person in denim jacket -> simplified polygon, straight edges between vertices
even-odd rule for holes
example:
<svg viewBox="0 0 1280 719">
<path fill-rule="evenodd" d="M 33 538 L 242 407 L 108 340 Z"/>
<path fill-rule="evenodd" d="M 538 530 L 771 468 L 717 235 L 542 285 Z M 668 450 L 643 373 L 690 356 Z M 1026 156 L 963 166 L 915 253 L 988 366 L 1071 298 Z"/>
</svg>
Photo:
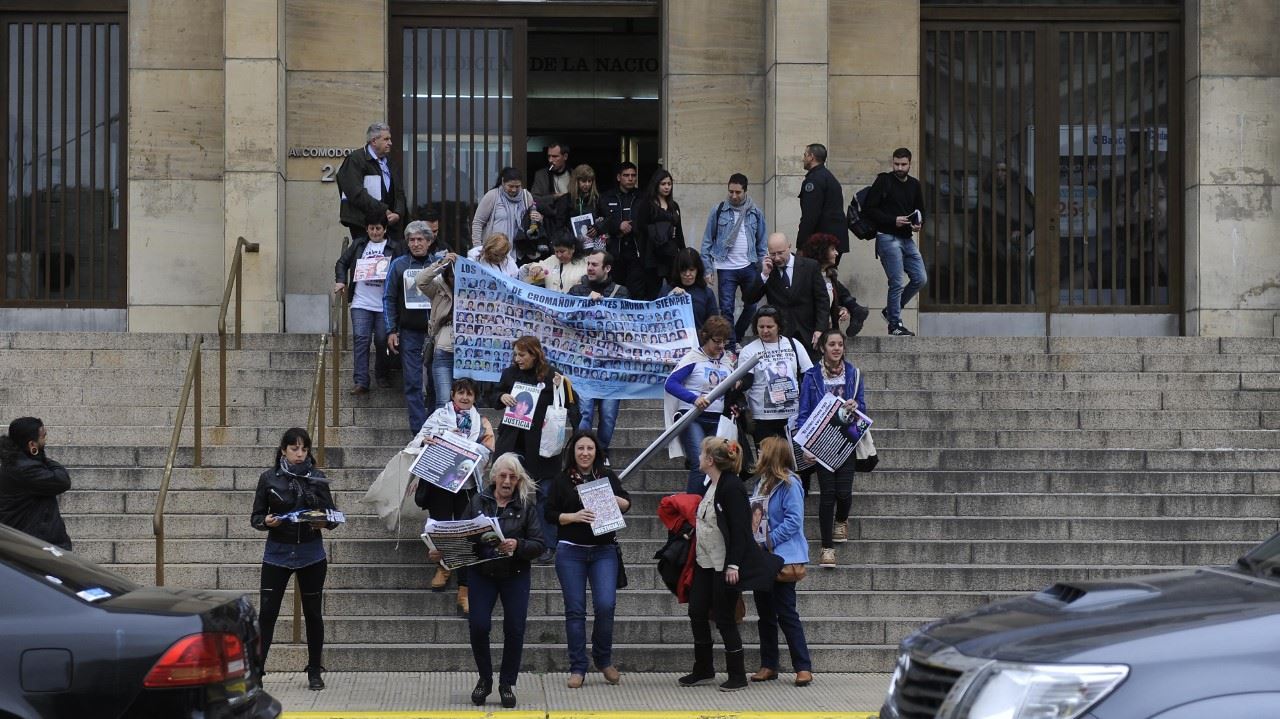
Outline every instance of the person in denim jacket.
<svg viewBox="0 0 1280 719">
<path fill-rule="evenodd" d="M 809 557 L 807 540 L 804 534 L 804 492 L 795 473 L 791 450 L 786 439 L 774 436 L 766 438 L 760 443 L 755 495 L 767 497 L 767 549 L 781 557 L 786 564 L 807 564 Z M 777 680 L 779 665 L 778 629 L 780 625 L 787 643 L 794 672 L 796 686 L 806 686 L 812 682 L 812 664 L 803 625 L 798 613 L 796 582 L 775 581 L 770 591 L 754 591 L 754 601 L 759 615 L 758 628 L 760 643 L 761 668 L 749 679 L 756 682 Z"/>
<path fill-rule="evenodd" d="M 734 173 L 728 181 L 728 197 L 712 210 L 707 222 L 701 246 L 701 256 L 707 272 L 708 281 L 717 285 L 720 312 L 733 326 L 734 334 L 730 342 L 735 346 L 743 338 L 754 315 L 755 305 L 744 300 L 743 312 L 735 325 L 734 318 L 735 295 L 741 288 L 751 285 L 760 271 L 760 262 L 765 255 L 768 234 L 765 216 L 747 194 L 748 178 L 740 173 Z"/>
</svg>

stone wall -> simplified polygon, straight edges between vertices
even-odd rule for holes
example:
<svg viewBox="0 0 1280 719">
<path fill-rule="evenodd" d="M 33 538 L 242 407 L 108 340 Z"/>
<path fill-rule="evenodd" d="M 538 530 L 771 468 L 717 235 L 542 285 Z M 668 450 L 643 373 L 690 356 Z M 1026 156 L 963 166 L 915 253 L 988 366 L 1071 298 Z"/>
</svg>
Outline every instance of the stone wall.
<svg viewBox="0 0 1280 719">
<path fill-rule="evenodd" d="M 1186 144 L 1185 179 L 1186 269 L 1186 333 L 1210 336 L 1274 336 L 1280 333 L 1280 213 L 1274 204 L 1280 171 L 1280 48 L 1269 33 L 1257 30 L 1280 25 L 1280 6 L 1271 0 L 1186 0 Z"/>
</svg>

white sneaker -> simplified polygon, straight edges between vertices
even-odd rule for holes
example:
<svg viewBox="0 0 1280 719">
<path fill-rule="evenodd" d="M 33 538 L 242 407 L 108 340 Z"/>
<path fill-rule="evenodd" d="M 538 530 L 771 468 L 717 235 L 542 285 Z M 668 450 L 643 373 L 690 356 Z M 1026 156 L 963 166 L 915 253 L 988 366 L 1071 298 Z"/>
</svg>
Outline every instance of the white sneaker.
<svg viewBox="0 0 1280 719">
<path fill-rule="evenodd" d="M 841 522 L 835 522 L 833 529 L 833 541 L 836 543 L 843 543 L 847 542 L 848 534 L 848 520 Z"/>
</svg>

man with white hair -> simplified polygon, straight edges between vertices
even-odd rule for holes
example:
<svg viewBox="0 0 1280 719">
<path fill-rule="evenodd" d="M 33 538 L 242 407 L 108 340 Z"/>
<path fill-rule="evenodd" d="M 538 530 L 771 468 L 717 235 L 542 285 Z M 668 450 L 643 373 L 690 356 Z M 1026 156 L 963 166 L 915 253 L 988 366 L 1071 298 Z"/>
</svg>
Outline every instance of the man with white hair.
<svg viewBox="0 0 1280 719">
<path fill-rule="evenodd" d="M 336 177 L 340 198 L 340 222 L 350 230 L 353 241 L 365 234 L 365 221 L 370 213 L 385 214 L 389 237 L 400 240 L 407 217 L 407 204 L 403 187 L 393 175 L 388 159 L 393 144 L 389 125 L 377 121 L 369 126 L 366 133 L 366 145 L 348 154 L 339 169 Z"/>
</svg>

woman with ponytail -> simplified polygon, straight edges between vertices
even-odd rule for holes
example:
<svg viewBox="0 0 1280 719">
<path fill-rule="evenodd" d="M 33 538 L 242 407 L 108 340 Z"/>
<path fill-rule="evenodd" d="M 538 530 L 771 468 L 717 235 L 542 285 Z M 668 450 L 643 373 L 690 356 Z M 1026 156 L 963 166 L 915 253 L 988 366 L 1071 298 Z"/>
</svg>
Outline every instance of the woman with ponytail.
<svg viewBox="0 0 1280 719">
<path fill-rule="evenodd" d="M 305 520 L 295 514 L 299 511 L 336 509 L 326 476 L 315 468 L 311 438 L 304 428 L 291 428 L 284 433 L 274 458 L 273 465 L 260 475 L 251 515 L 251 526 L 268 534 L 263 560 L 260 584 L 260 605 L 261 661 L 265 666 L 282 600 L 290 576 L 296 573 L 306 628 L 309 661 L 306 669 L 309 689 L 324 690 L 321 661 L 324 639 L 323 619 L 321 614 L 323 587 L 327 571 L 327 558 L 320 530 L 336 528 L 337 524 L 323 519 Z"/>
</svg>

